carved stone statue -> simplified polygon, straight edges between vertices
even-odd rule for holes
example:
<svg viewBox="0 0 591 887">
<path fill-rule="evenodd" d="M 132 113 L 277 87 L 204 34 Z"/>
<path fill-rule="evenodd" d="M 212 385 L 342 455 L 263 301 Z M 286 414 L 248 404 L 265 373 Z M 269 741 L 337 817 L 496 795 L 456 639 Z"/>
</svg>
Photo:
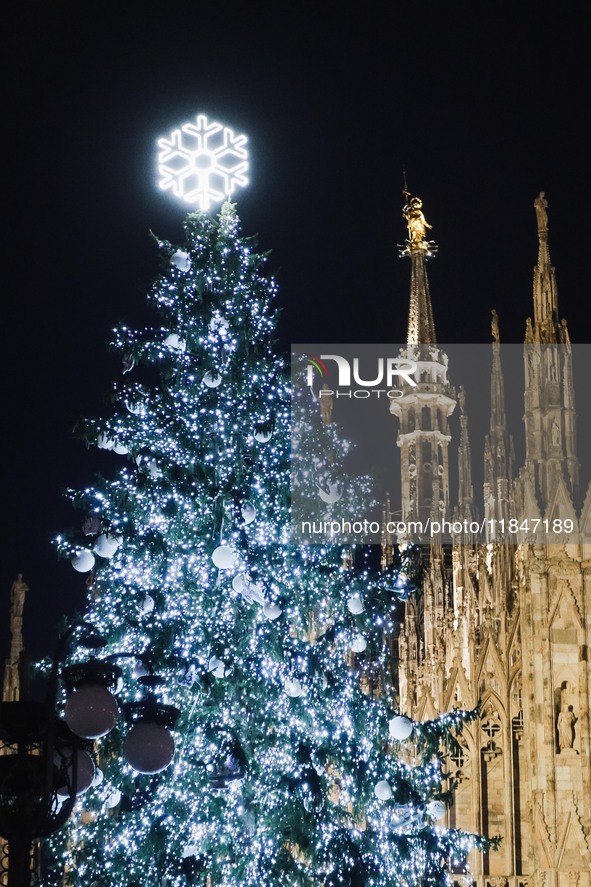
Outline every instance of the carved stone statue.
<svg viewBox="0 0 591 887">
<path fill-rule="evenodd" d="M 553 446 L 558 446 L 560 443 L 560 429 L 555 418 L 552 423 L 551 430 L 551 440 Z"/>
<path fill-rule="evenodd" d="M 567 325 L 567 321 L 563 318 L 560 324 L 560 338 L 561 344 L 570 344 L 570 338 Z"/>
<path fill-rule="evenodd" d="M 491 326 L 491 330 L 494 342 L 499 344 L 500 340 L 500 336 L 499 323 L 498 315 L 495 309 L 492 309 Z"/>
<path fill-rule="evenodd" d="M 574 740 L 574 725 L 577 719 L 574 714 L 572 704 L 568 708 L 564 707 L 558 715 L 557 725 L 559 740 L 559 750 L 572 749 Z"/>
<path fill-rule="evenodd" d="M 461 414 L 464 414 L 465 408 L 466 392 L 463 385 L 460 385 L 457 394 L 457 398 Z"/>
<path fill-rule="evenodd" d="M 422 200 L 417 197 L 412 197 L 408 204 L 403 207 L 402 213 L 407 223 L 410 244 L 419 247 L 424 243 L 426 230 L 433 228 L 426 220 L 422 211 Z"/>
<path fill-rule="evenodd" d="M 548 202 L 545 198 L 545 192 L 541 191 L 539 195 L 534 202 L 534 207 L 536 211 L 537 223 L 539 232 L 547 231 L 548 227 L 548 217 L 547 212 Z"/>
<path fill-rule="evenodd" d="M 22 574 L 18 574 L 18 578 L 13 584 L 11 590 L 11 622 L 13 623 L 16 618 L 22 618 L 24 604 L 26 593 L 29 589 L 25 582 L 23 581 Z"/>
</svg>

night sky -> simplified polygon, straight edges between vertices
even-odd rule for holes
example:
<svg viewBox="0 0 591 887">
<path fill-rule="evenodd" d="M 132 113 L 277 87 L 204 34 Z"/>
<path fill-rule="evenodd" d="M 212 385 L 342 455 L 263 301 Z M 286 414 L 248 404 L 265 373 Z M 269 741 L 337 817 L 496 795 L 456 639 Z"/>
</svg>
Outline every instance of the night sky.
<svg viewBox="0 0 591 887">
<path fill-rule="evenodd" d="M 135 326 L 154 322 L 144 298 L 159 266 L 149 231 L 179 242 L 186 207 L 155 187 L 155 139 L 202 111 L 249 136 L 251 185 L 237 196 L 244 234 L 257 234 L 280 285 L 280 344 L 287 352 L 290 341 L 403 341 L 406 330 L 409 266 L 397 257 L 406 230 L 400 214 L 402 171 L 405 166 L 411 191 L 421 196 L 440 254 L 428 267 L 439 342 L 490 342 L 490 309 L 498 309 L 503 341 L 521 342 L 527 315 L 532 313 L 531 283 L 537 248 L 533 199 L 544 189 L 549 201 L 551 254 L 558 273 L 560 309 L 576 342 L 590 342 L 588 267 L 590 197 L 588 136 L 583 122 L 589 109 L 588 31 L 584 23 L 585 3 L 391 3 L 355 3 L 348 12 L 342 3 L 210 4 L 101 3 L 13 4 L 4 12 L 5 108 L 3 310 L 3 531 L 0 549 L 0 656 L 7 655 L 9 591 L 18 571 L 31 587 L 25 610 L 25 642 L 35 657 L 52 650 L 61 618 L 83 606 L 85 578 L 55 556 L 50 540 L 78 520 L 60 491 L 91 482 L 95 472 L 115 470 L 117 457 L 86 448 L 72 437 L 73 420 L 107 411 L 111 383 L 121 376 L 119 358 L 106 350 L 111 328 L 124 320 Z"/>
</svg>

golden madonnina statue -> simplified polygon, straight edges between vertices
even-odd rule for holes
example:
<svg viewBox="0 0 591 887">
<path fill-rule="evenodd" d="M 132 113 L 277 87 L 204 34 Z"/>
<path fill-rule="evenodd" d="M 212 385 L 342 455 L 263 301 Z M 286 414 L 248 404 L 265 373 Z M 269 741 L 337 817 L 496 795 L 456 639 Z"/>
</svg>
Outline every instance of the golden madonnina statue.
<svg viewBox="0 0 591 887">
<path fill-rule="evenodd" d="M 402 213 L 407 222 L 409 237 L 411 248 L 420 248 L 424 246 L 426 230 L 433 228 L 426 220 L 422 211 L 422 200 L 417 197 L 412 197 L 408 204 L 403 207 Z"/>
</svg>

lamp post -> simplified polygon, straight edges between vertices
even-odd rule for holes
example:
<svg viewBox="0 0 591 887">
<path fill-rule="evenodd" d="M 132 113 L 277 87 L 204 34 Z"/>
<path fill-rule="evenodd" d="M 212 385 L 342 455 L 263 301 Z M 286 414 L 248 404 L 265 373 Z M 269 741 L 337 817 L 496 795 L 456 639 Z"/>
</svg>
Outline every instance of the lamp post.
<svg viewBox="0 0 591 887">
<path fill-rule="evenodd" d="M 26 701 L 0 703 L 0 834 L 7 842 L 8 850 L 2 861 L 5 887 L 29 887 L 38 880 L 31 863 L 37 841 L 57 831 L 70 817 L 78 796 L 91 785 L 95 765 L 83 747 L 84 740 L 92 740 L 105 735 L 114 727 L 119 715 L 119 706 L 113 694 L 123 671 L 110 660 L 125 657 L 132 657 L 145 663 L 144 657 L 129 653 L 114 654 L 101 660 L 91 658 L 88 663 L 68 666 L 61 676 L 69 693 L 63 719 L 57 713 L 60 667 L 76 632 L 85 630 L 78 640 L 79 645 L 94 651 L 104 647 L 105 642 L 87 622 L 77 622 L 60 639 L 53 659 L 45 702 Z M 158 702 L 153 690 L 162 680 L 151 674 L 139 679 L 148 691 L 143 700 L 124 706 L 127 721 L 133 724 L 123 745 L 123 755 L 137 772 L 157 772 L 168 766 L 174 753 L 174 742 L 168 728 L 174 726 L 180 712 L 175 708 Z M 132 736 L 140 729 L 139 741 Z"/>
</svg>

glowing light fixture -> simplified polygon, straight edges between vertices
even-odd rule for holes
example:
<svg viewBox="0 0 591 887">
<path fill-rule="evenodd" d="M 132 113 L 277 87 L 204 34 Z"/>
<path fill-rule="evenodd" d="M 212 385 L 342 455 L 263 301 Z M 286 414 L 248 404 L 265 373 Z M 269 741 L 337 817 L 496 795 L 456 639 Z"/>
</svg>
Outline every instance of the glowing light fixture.
<svg viewBox="0 0 591 887">
<path fill-rule="evenodd" d="M 208 210 L 212 204 L 221 203 L 233 194 L 238 186 L 247 186 L 248 156 L 246 148 L 247 136 L 242 134 L 238 135 L 231 129 L 200 114 L 194 122 L 189 122 L 174 130 L 169 135 L 158 140 L 159 153 L 158 158 L 160 180 L 159 185 L 163 190 L 170 189 L 178 197 L 202 210 Z"/>
</svg>

